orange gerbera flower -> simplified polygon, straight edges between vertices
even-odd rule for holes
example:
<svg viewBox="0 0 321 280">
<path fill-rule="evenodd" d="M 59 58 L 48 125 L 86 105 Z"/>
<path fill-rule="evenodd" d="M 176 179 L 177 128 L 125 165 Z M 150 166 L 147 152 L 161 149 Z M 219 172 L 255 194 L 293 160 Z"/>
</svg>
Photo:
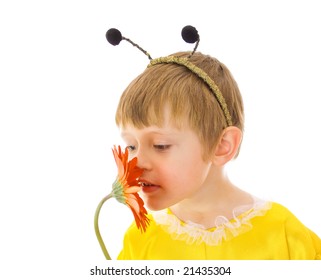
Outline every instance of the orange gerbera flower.
<svg viewBox="0 0 321 280">
<path fill-rule="evenodd" d="M 114 146 L 113 153 L 118 169 L 118 175 L 112 186 L 113 190 L 112 191 L 113 196 L 120 202 L 128 206 L 131 210 L 134 216 L 136 224 L 138 228 L 145 232 L 148 224 L 149 224 L 149 220 L 147 217 L 147 212 L 144 207 L 144 203 L 138 194 L 141 189 L 138 178 L 142 175 L 143 169 L 137 167 L 137 159 L 136 157 L 129 161 L 128 160 L 128 150 L 126 149 L 124 154 L 121 150 L 120 146 L 118 146 L 118 150 Z"/>
<path fill-rule="evenodd" d="M 144 207 L 144 203 L 138 194 L 141 189 L 139 178 L 142 174 L 143 170 L 137 166 L 137 159 L 136 157 L 128 161 L 128 152 L 127 148 L 124 153 L 122 151 L 119 145 L 118 149 L 114 146 L 112 151 L 115 159 L 118 170 L 118 174 L 115 181 L 112 185 L 112 189 L 111 193 L 102 199 L 98 206 L 96 210 L 94 223 L 96 235 L 104 254 L 107 259 L 111 259 L 100 234 L 98 223 L 99 214 L 102 206 L 109 198 L 114 197 L 116 198 L 116 200 L 128 206 L 131 210 L 134 216 L 135 221 L 138 228 L 143 232 L 145 232 L 149 222 L 146 209 Z"/>
</svg>

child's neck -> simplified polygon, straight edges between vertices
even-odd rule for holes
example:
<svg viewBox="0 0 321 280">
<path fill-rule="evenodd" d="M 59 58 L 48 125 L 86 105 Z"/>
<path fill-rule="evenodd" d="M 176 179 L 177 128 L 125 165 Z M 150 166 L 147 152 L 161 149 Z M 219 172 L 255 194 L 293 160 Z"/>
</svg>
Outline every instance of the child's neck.
<svg viewBox="0 0 321 280">
<path fill-rule="evenodd" d="M 183 221 L 190 221 L 201 225 L 207 228 L 211 228 L 215 226 L 215 218 L 218 216 L 223 216 L 230 220 L 233 218 L 233 210 L 237 207 L 244 205 L 249 205 L 248 209 L 245 209 L 245 211 L 250 209 L 253 204 L 253 197 L 249 194 L 243 191 L 231 183 L 227 176 L 222 173 L 222 177 L 220 178 L 216 177 L 212 185 L 205 186 L 198 194 L 191 198 L 186 199 L 171 207 L 170 208 L 173 214 Z"/>
</svg>

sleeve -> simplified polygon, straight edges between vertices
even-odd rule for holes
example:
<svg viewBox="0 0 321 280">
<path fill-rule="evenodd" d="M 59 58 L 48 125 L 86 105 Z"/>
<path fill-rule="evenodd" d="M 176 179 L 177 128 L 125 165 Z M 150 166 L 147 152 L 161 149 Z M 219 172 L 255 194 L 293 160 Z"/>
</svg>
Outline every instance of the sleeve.
<svg viewBox="0 0 321 280">
<path fill-rule="evenodd" d="M 321 239 L 313 232 L 302 224 L 294 215 L 290 215 L 286 221 L 285 226 L 285 231 L 288 248 L 289 258 L 293 260 L 314 260 L 321 259 Z"/>
<path fill-rule="evenodd" d="M 131 246 L 130 237 L 130 232 L 133 225 L 132 224 L 126 232 L 124 236 L 123 243 L 123 247 L 117 258 L 117 260 L 131 260 L 133 259 L 131 255 L 131 250 L 132 250 Z"/>
<path fill-rule="evenodd" d="M 150 223 L 145 233 L 138 229 L 135 222 L 133 222 L 126 232 L 124 236 L 123 243 L 123 247 L 117 258 L 119 260 L 141 260 L 148 259 L 148 255 L 149 251 L 148 248 L 148 244 L 150 244 L 150 239 L 154 234 L 154 222 L 151 216 L 149 214 Z"/>
<path fill-rule="evenodd" d="M 315 233 L 311 231 L 311 237 L 314 244 L 314 246 L 316 249 L 316 258 L 314 259 L 318 260 L 321 260 L 321 240 Z"/>
<path fill-rule="evenodd" d="M 123 249 L 122 249 L 117 258 L 117 260 L 124 260 L 125 258 L 125 254 Z"/>
</svg>

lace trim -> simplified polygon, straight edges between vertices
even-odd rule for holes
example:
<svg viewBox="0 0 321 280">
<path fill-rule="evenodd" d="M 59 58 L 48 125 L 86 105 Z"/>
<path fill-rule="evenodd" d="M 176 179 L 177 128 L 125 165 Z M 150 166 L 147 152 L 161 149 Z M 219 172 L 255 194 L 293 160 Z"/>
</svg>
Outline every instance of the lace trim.
<svg viewBox="0 0 321 280">
<path fill-rule="evenodd" d="M 215 227 L 211 229 L 207 229 L 201 225 L 191 222 L 192 221 L 183 222 L 167 210 L 158 211 L 152 213 L 156 223 L 160 225 L 163 229 L 170 234 L 173 239 L 178 240 L 182 240 L 189 244 L 200 244 L 204 242 L 209 245 L 213 246 L 221 244 L 223 240 L 229 240 L 236 236 L 249 231 L 252 227 L 251 219 L 258 216 L 262 216 L 270 209 L 272 204 L 271 202 L 254 198 L 254 203 L 251 205 L 243 205 L 233 210 L 233 219 L 229 220 L 224 216 L 218 216 L 215 220 Z"/>
</svg>

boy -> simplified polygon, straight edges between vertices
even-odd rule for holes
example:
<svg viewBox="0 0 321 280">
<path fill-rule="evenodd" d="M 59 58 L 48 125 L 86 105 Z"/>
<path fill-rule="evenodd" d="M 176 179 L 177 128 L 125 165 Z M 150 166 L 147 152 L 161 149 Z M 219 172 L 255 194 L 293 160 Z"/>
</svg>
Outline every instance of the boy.
<svg viewBox="0 0 321 280">
<path fill-rule="evenodd" d="M 138 166 L 144 170 L 141 177 L 143 198 L 148 208 L 153 211 L 150 215 L 151 222 L 145 233 L 141 233 L 133 224 L 126 232 L 123 249 L 117 259 L 313 259 L 321 259 L 321 240 L 284 207 L 278 204 L 258 199 L 234 185 L 229 179 L 224 169 L 225 164 L 237 156 L 241 145 L 244 122 L 243 102 L 238 86 L 227 67 L 216 59 L 198 52 L 191 54 L 187 52 L 180 52 L 168 57 L 152 60 L 148 68 L 129 85 L 121 97 L 116 114 L 116 121 L 131 156 L 138 158 Z"/>
</svg>

